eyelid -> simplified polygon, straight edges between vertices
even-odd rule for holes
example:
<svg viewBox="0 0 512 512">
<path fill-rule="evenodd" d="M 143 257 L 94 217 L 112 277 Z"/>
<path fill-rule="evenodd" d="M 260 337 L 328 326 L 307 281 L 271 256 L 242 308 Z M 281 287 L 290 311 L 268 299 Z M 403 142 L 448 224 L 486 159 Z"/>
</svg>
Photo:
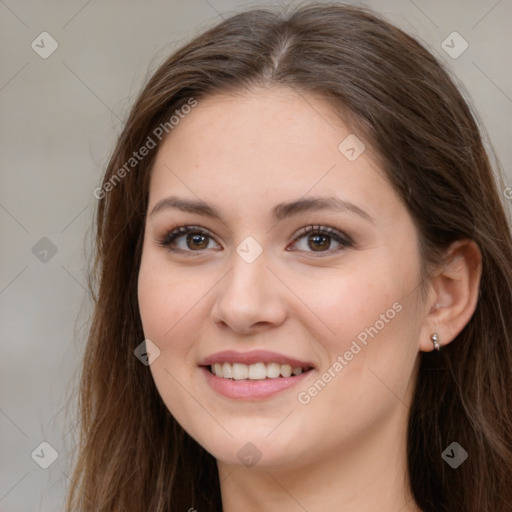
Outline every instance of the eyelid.
<svg viewBox="0 0 512 512">
<path fill-rule="evenodd" d="M 292 237 L 294 242 L 298 239 L 306 235 L 318 233 L 330 236 L 334 238 L 340 238 L 339 242 L 348 245 L 354 245 L 354 241 L 350 236 L 343 232 L 338 229 L 325 225 L 308 225 L 297 230 Z"/>
<path fill-rule="evenodd" d="M 169 247 L 171 243 L 175 241 L 177 237 L 192 233 L 204 235 L 215 241 L 219 245 L 215 240 L 215 238 L 207 229 L 197 225 L 181 225 L 166 231 L 163 237 L 157 239 L 157 243 L 172 252 L 179 253 L 177 252 L 199 253 L 204 252 L 204 250 L 198 251 L 184 251 L 180 249 L 172 249 Z"/>
</svg>

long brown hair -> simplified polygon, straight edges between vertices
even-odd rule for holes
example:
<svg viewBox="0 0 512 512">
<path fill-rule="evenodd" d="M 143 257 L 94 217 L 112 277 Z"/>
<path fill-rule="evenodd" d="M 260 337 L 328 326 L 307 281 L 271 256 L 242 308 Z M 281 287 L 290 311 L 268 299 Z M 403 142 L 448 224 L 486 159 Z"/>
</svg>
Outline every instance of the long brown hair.
<svg viewBox="0 0 512 512">
<path fill-rule="evenodd" d="M 417 225 L 424 263 L 437 263 L 444 248 L 457 239 L 474 239 L 483 255 L 483 269 L 476 312 L 456 340 L 438 352 L 420 353 L 420 368 L 409 418 L 407 444 L 409 481 L 415 501 L 423 511 L 503 512 L 512 510 L 512 236 L 499 189 L 473 113 L 440 63 L 418 42 L 367 9 L 337 4 L 310 4 L 281 13 L 268 8 L 235 14 L 196 38 L 168 58 L 151 77 L 134 104 L 106 169 L 97 209 L 96 228 L 97 253 L 90 276 L 95 307 L 84 358 L 79 391 L 80 440 L 67 500 L 67 511 L 181 511 L 194 508 L 201 512 L 222 510 L 216 461 L 178 425 L 160 398 L 149 369 L 134 356 L 134 349 L 144 340 L 137 300 L 137 283 L 148 198 L 149 173 L 161 140 L 154 131 L 191 100 L 200 101 L 209 94 L 276 85 L 291 87 L 302 94 L 315 93 L 329 101 L 364 134 Z M 456 469 L 450 468 L 440 455 L 454 440 L 466 450 L 469 458 Z M 127 164 L 135 151 L 147 144 L 149 136 L 156 145 L 145 157 Z"/>
</svg>

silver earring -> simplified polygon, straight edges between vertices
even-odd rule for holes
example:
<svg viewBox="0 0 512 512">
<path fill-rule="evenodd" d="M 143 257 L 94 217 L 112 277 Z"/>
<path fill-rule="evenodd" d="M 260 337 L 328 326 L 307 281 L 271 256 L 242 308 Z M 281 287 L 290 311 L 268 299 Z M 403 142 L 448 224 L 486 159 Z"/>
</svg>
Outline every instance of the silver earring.
<svg viewBox="0 0 512 512">
<path fill-rule="evenodd" d="M 438 343 L 439 339 L 439 337 L 437 333 L 433 333 L 431 336 L 431 341 L 432 341 L 434 345 L 434 349 L 438 351 L 440 350 L 440 344 Z"/>
</svg>

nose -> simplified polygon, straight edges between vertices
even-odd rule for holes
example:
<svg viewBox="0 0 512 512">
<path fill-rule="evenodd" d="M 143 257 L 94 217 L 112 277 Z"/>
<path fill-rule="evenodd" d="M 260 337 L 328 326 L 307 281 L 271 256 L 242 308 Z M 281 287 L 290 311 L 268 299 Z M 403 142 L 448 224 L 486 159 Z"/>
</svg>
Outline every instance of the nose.
<svg viewBox="0 0 512 512">
<path fill-rule="evenodd" d="M 284 322 L 286 317 L 285 299 L 284 295 L 285 291 L 282 284 L 267 266 L 268 262 L 265 256 L 265 251 L 253 262 L 249 263 L 234 251 L 231 263 L 231 269 L 215 288 L 216 296 L 211 315 L 214 322 L 224 329 L 230 329 L 238 334 L 249 334 L 258 332 L 269 328 L 278 326 Z"/>
</svg>

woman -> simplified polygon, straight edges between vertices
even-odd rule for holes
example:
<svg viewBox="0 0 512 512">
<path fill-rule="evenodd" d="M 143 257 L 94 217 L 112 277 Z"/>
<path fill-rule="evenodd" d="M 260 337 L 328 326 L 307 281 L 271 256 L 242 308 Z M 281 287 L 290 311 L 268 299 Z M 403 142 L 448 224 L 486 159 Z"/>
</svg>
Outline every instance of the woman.
<svg viewBox="0 0 512 512">
<path fill-rule="evenodd" d="M 511 402 L 512 238 L 500 194 L 474 118 L 442 66 L 417 42 L 370 11 L 351 6 L 322 4 L 303 7 L 285 15 L 266 9 L 234 15 L 187 44 L 160 66 L 137 99 L 111 158 L 98 196 L 96 277 L 98 289 L 81 382 L 81 444 L 66 510 L 232 511 L 237 510 L 499 511 L 512 510 L 512 406 Z"/>
</svg>

